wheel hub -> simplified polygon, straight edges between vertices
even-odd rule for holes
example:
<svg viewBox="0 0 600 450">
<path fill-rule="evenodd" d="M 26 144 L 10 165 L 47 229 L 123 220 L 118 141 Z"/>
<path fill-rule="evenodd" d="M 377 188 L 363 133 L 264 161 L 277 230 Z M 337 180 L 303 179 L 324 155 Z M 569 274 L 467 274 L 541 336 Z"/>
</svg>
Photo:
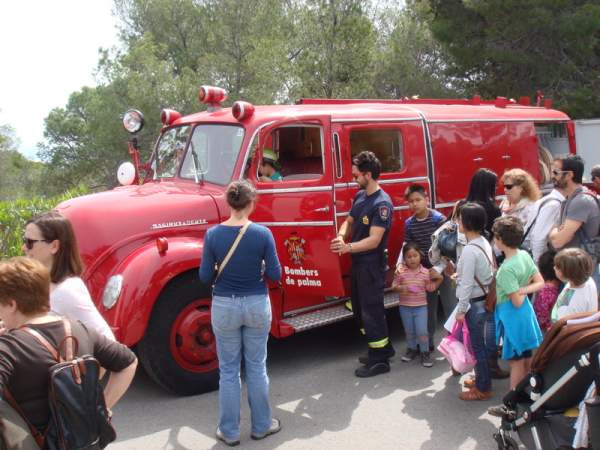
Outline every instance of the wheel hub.
<svg viewBox="0 0 600 450">
<path fill-rule="evenodd" d="M 171 353 L 178 364 L 187 370 L 197 372 L 206 372 L 214 370 L 219 366 L 216 351 L 216 345 L 211 325 L 210 299 L 203 299 L 190 302 L 178 315 L 172 327 L 170 343 Z"/>
</svg>

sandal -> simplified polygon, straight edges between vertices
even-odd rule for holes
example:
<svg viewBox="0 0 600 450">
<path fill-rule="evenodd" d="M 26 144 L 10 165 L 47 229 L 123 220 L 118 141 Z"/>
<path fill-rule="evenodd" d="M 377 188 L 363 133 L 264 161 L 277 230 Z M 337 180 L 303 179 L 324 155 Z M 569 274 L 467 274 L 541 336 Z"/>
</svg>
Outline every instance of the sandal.
<svg viewBox="0 0 600 450">
<path fill-rule="evenodd" d="M 493 396 L 491 391 L 482 392 L 475 387 L 463 392 L 459 395 L 459 399 L 466 401 L 471 401 L 488 400 Z"/>
<path fill-rule="evenodd" d="M 468 377 L 463 381 L 463 386 L 466 388 L 470 389 L 471 388 L 476 387 L 476 381 L 475 376 L 472 375 Z"/>
</svg>

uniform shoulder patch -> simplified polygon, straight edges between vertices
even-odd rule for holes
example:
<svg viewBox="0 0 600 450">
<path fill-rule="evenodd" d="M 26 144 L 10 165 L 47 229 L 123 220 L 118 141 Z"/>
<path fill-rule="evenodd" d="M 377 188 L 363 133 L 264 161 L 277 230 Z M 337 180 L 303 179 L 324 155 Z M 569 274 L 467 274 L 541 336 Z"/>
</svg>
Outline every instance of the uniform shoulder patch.
<svg viewBox="0 0 600 450">
<path fill-rule="evenodd" d="M 390 210 L 389 206 L 385 205 L 381 205 L 378 210 L 380 218 L 383 221 L 387 221 L 390 215 Z"/>
</svg>

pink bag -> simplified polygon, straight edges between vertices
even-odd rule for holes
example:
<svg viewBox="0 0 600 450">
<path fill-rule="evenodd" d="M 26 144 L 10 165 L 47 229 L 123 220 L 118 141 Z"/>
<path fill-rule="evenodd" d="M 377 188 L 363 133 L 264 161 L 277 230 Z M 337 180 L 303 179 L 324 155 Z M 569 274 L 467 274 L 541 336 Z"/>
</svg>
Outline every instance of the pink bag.
<svg viewBox="0 0 600 450">
<path fill-rule="evenodd" d="M 456 321 L 452 333 L 444 338 L 439 345 L 438 349 L 447 359 L 454 370 L 460 373 L 466 373 L 470 371 L 475 367 L 476 359 L 471 349 L 469 330 L 464 320 L 461 322 Z M 457 337 L 462 331 L 462 343 Z"/>
</svg>

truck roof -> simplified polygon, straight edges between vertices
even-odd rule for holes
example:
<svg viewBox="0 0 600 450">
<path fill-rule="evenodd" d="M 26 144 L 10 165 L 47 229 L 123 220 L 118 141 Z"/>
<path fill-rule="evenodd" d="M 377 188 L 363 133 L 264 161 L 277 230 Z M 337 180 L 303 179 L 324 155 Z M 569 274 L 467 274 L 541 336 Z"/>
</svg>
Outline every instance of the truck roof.
<svg viewBox="0 0 600 450">
<path fill-rule="evenodd" d="M 340 121 L 407 120 L 419 120 L 424 119 L 430 122 L 491 121 L 566 121 L 570 119 L 566 114 L 560 111 L 544 107 L 530 106 L 502 101 L 475 102 L 471 100 L 384 100 L 302 99 L 296 104 L 255 106 L 254 115 L 243 123 L 255 125 L 269 121 L 290 118 L 306 119 L 317 116 L 330 116 L 333 121 Z M 206 111 L 185 116 L 178 120 L 175 124 L 183 124 L 208 121 L 239 123 L 232 115 L 230 107 L 211 112 Z"/>
</svg>

